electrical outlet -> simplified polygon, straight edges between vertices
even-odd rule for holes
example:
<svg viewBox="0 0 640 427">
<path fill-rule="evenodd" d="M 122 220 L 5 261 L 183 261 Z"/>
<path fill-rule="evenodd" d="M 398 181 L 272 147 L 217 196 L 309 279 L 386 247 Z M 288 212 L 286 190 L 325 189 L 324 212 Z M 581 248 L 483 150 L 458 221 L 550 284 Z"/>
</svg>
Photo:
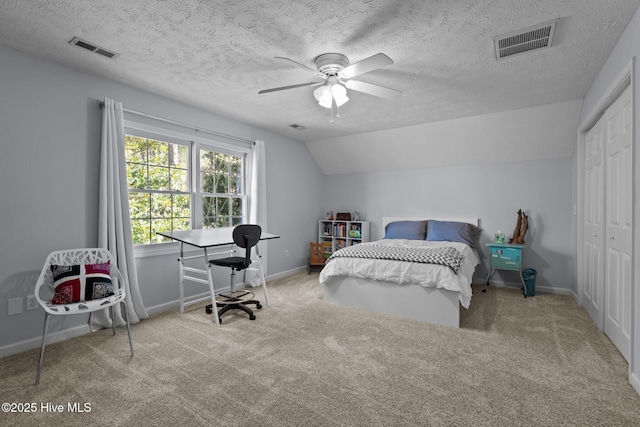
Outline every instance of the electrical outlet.
<svg viewBox="0 0 640 427">
<path fill-rule="evenodd" d="M 287 250 L 289 249 L 285 250 L 285 258 L 288 258 L 289 256 L 289 250 Z"/>
<path fill-rule="evenodd" d="M 22 303 L 22 297 L 18 298 L 8 299 L 8 314 L 9 316 L 18 314 L 22 313 L 23 308 Z"/>
<path fill-rule="evenodd" d="M 35 295 L 28 295 L 26 298 L 26 310 L 32 310 L 37 309 L 39 305 Z"/>
</svg>

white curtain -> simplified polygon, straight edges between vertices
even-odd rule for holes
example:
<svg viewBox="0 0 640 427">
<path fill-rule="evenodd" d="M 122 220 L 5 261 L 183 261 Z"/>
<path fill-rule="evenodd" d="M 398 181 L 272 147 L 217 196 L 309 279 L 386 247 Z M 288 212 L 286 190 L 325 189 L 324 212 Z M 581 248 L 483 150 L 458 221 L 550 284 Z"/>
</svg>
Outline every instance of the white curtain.
<svg viewBox="0 0 640 427">
<path fill-rule="evenodd" d="M 254 143 L 251 154 L 249 181 L 249 214 L 248 219 L 250 224 L 259 224 L 265 232 L 266 230 L 267 219 L 266 200 L 266 176 L 265 153 L 265 142 L 259 140 Z M 253 287 L 260 286 L 262 282 L 258 268 L 255 265 L 246 270 L 245 280 L 245 284 Z M 266 243 L 261 241 L 258 245 L 258 249 L 262 257 L 262 265 L 266 275 L 267 267 L 267 262 Z"/>
<path fill-rule="evenodd" d="M 130 323 L 137 323 L 141 319 L 147 318 L 148 314 L 143 304 L 139 288 L 134 254 L 129 211 L 127 178 L 126 171 L 123 115 L 122 104 L 111 99 L 105 98 L 102 119 L 99 201 L 98 247 L 109 249 L 116 260 L 119 269 L 124 277 L 125 287 L 128 297 L 126 301 Z M 92 330 L 109 327 L 113 324 L 107 309 L 92 314 L 90 324 Z M 114 309 L 116 325 L 121 326 L 126 324 L 118 304 Z"/>
</svg>

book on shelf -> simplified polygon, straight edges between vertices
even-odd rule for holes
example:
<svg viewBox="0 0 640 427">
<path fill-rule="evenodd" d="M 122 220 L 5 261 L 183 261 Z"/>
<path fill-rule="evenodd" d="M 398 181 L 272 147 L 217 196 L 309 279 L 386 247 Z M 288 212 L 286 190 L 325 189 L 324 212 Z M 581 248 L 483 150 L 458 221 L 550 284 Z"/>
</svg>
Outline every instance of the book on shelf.
<svg viewBox="0 0 640 427">
<path fill-rule="evenodd" d="M 332 253 L 333 252 L 332 243 L 331 241 L 326 241 L 324 242 L 323 243 L 323 256 L 326 258 L 328 258 Z"/>
<path fill-rule="evenodd" d="M 326 236 L 332 236 L 332 225 L 329 221 L 329 223 L 323 223 L 323 235 Z"/>
</svg>

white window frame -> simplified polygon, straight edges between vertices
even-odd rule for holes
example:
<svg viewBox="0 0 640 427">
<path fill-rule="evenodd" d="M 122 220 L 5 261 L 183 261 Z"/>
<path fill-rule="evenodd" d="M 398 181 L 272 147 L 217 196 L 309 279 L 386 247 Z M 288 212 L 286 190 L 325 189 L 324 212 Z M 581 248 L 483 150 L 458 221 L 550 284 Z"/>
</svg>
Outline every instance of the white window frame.
<svg viewBox="0 0 640 427">
<path fill-rule="evenodd" d="M 192 223 L 194 228 L 202 228 L 204 219 L 202 213 L 202 199 L 204 195 L 200 187 L 200 150 L 206 150 L 241 157 L 243 158 L 241 173 L 242 174 L 241 191 L 239 194 L 234 194 L 206 193 L 218 197 L 239 198 L 243 200 L 242 207 L 242 216 L 244 223 L 248 218 L 248 213 L 247 174 L 248 154 L 249 150 L 243 151 L 237 149 L 237 147 L 233 149 L 223 148 L 219 145 L 215 145 L 209 142 L 194 142 L 193 158 L 194 168 L 192 187 L 197 188 L 194 203 L 194 210 L 199 213 L 196 216 L 196 221 Z"/>
<path fill-rule="evenodd" d="M 243 221 L 248 220 L 248 172 L 250 168 L 250 148 L 224 142 L 198 134 L 195 129 L 192 134 L 146 123 L 141 123 L 126 119 L 124 120 L 125 134 L 139 136 L 177 144 L 187 145 L 190 151 L 189 174 L 189 192 L 191 199 L 191 225 L 192 229 L 202 228 L 203 221 L 202 208 L 202 194 L 200 186 L 200 150 L 203 149 L 243 157 L 242 172 L 242 192 L 236 196 L 243 199 Z M 135 258 L 171 254 L 176 254 L 179 245 L 176 241 L 143 245 L 134 245 Z M 191 248 L 184 248 L 191 252 Z"/>
</svg>

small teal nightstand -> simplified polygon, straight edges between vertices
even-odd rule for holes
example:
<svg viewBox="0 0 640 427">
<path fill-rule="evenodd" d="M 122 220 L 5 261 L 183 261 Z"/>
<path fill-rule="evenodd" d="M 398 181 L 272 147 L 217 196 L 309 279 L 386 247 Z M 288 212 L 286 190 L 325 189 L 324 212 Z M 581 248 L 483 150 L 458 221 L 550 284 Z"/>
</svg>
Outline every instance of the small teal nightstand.
<svg viewBox="0 0 640 427">
<path fill-rule="evenodd" d="M 526 299 L 526 285 L 522 273 L 522 251 L 526 245 L 491 243 L 487 243 L 486 246 L 489 247 L 490 257 L 490 270 L 485 283 L 485 289 L 482 291 L 485 292 L 491 276 L 498 269 L 503 270 L 518 271 L 523 287 L 523 293 Z"/>
</svg>

